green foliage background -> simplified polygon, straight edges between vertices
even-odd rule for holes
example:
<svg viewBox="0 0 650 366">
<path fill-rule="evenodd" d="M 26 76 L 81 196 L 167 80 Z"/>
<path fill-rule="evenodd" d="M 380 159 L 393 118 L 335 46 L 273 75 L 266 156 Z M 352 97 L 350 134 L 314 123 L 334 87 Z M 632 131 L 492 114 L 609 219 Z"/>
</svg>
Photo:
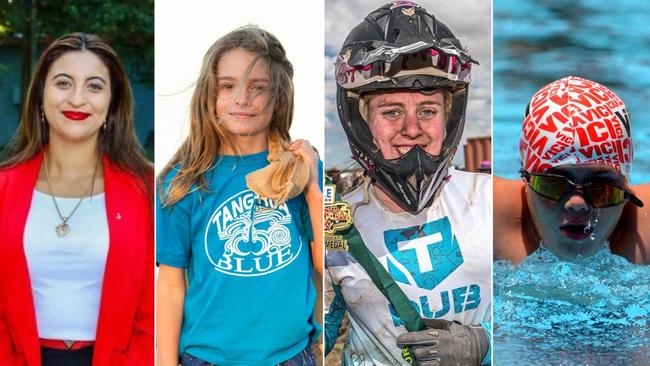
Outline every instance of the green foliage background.
<svg viewBox="0 0 650 366">
<path fill-rule="evenodd" d="M 42 49 L 53 40 L 66 33 L 78 31 L 97 34 L 114 48 L 125 64 L 130 65 L 131 72 L 138 82 L 148 85 L 153 85 L 154 69 L 154 0 L 88 0 L 84 1 L 56 0 L 5 0 L 0 3 L 0 38 L 18 40 L 25 46 L 35 45 L 36 49 L 32 50 L 32 55 L 38 55 Z M 27 36 L 31 27 L 32 39 Z M 31 75 L 31 70 L 26 71 Z"/>
<path fill-rule="evenodd" d="M 71 32 L 93 33 L 99 35 L 115 50 L 126 67 L 132 84 L 137 83 L 142 86 L 153 88 L 154 78 L 154 0 L 84 0 L 80 1 L 62 0 L 0 0 L 0 47 L 4 46 L 19 47 L 21 51 L 21 68 L 13 72 L 20 72 L 20 101 L 24 100 L 25 93 L 35 64 L 43 49 L 58 37 Z M 149 146 L 143 142 L 149 158 L 153 159 L 153 145 Z M 0 74 L 11 70 L 0 62 Z"/>
</svg>

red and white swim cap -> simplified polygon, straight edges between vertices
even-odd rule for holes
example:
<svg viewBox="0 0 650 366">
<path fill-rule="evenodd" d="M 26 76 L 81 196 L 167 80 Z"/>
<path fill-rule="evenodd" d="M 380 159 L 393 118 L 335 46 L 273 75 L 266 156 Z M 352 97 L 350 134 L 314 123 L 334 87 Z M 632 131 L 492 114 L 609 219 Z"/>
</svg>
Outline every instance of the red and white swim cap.
<svg viewBox="0 0 650 366">
<path fill-rule="evenodd" d="M 630 172 L 630 165 L 633 155 L 629 113 L 623 101 L 613 92 L 601 84 L 578 77 L 569 76 L 546 85 L 533 96 L 526 110 L 519 143 L 520 156 L 523 169 L 531 173 L 542 172 L 553 167 L 566 164 L 592 164 L 603 163 L 613 167 L 619 171 L 627 178 Z"/>
</svg>

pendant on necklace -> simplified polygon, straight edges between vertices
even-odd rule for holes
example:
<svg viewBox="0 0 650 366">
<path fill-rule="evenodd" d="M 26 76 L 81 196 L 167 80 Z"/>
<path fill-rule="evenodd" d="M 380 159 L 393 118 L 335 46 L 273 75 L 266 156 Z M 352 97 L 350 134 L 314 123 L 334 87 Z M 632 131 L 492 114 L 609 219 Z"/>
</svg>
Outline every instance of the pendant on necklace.
<svg viewBox="0 0 650 366">
<path fill-rule="evenodd" d="M 63 222 L 55 227 L 57 236 L 59 237 L 63 237 L 67 235 L 68 234 L 70 230 L 70 226 L 67 223 Z"/>
</svg>

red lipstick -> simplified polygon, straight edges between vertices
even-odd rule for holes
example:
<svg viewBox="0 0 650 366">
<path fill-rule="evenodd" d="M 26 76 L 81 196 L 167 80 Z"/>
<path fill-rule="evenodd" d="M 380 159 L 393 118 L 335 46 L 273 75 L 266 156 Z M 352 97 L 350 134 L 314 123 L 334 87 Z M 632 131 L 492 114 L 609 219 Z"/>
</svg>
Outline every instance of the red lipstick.
<svg viewBox="0 0 650 366">
<path fill-rule="evenodd" d="M 89 113 L 73 111 L 63 111 L 64 116 L 70 120 L 79 121 L 85 120 L 90 115 Z"/>
</svg>

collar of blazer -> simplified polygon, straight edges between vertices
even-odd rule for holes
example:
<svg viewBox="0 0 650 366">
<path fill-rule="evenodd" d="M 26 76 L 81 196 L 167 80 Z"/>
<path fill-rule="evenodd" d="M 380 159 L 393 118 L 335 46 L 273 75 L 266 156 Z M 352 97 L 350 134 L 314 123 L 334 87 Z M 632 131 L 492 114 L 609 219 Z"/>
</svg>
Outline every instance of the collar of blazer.
<svg viewBox="0 0 650 366">
<path fill-rule="evenodd" d="M 116 166 L 104 156 L 103 162 L 104 185 L 109 234 L 109 248 L 104 276 L 95 347 L 95 358 L 101 358 L 114 350 L 127 349 L 130 338 L 117 324 L 130 324 L 139 298 L 141 282 L 132 279 L 144 276 L 146 265 L 154 265 L 142 259 L 147 256 L 147 245 L 132 245 L 138 241 L 150 241 L 149 235 L 152 225 L 150 204 L 134 176 Z M 23 235 L 34 189 L 43 157 L 42 152 L 31 160 L 0 173 L 0 234 L 3 238 L 0 247 L 3 254 L 2 264 L 4 290 L 0 301 L 4 299 L 5 318 L 17 352 L 24 354 L 29 366 L 40 366 L 40 351 L 30 279 L 23 246 Z M 105 362 L 93 362 L 94 366 Z"/>
</svg>

